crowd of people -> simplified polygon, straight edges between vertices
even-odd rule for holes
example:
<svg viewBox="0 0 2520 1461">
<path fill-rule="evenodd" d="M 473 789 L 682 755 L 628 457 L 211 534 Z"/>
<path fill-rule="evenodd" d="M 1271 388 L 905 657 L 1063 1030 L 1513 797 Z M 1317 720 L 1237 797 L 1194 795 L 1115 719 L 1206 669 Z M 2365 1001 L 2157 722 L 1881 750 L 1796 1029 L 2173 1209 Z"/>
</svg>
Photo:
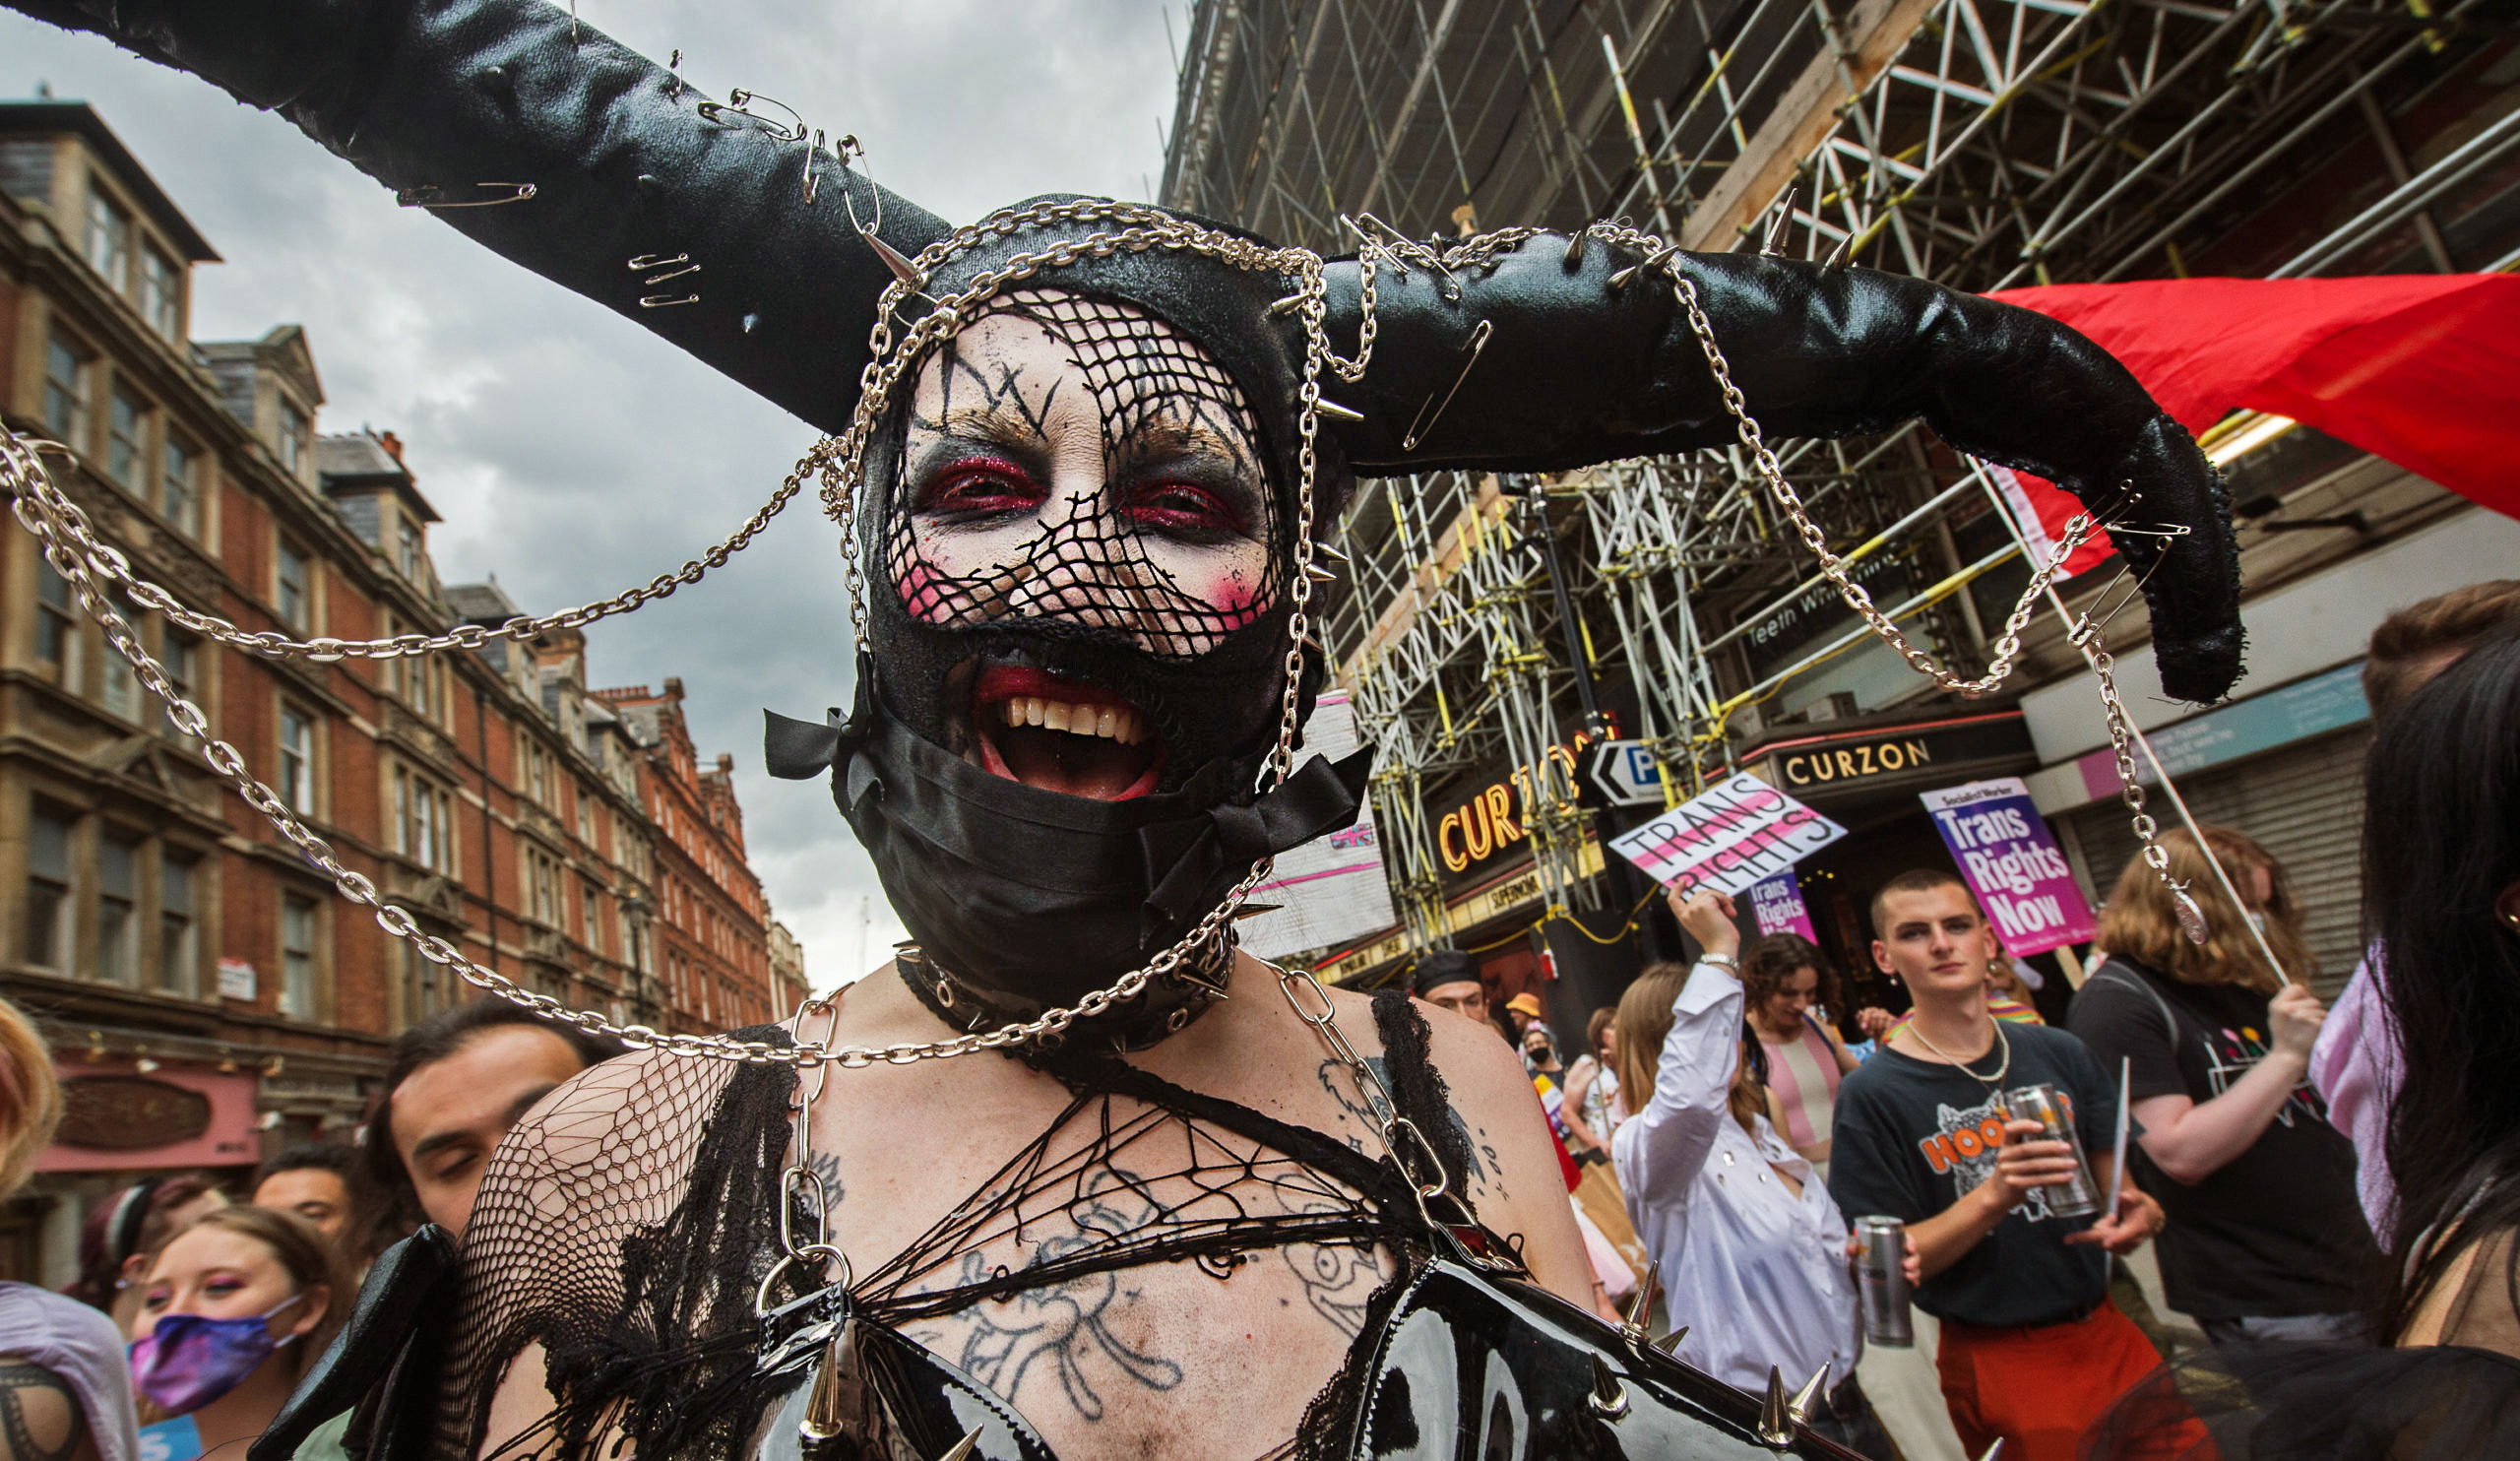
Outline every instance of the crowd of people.
<svg viewBox="0 0 2520 1461">
<path fill-rule="evenodd" d="M 1907 1012 L 1843 1009 L 1839 973 L 1818 946 L 1791 933 L 1743 941 L 1732 900 L 1707 890 L 1670 899 L 1695 960 L 1652 965 L 1588 1024 L 1571 1062 L 1536 998 L 1520 994 L 1494 1011 L 1473 961 L 1448 950 L 1418 960 L 1412 988 L 1434 1012 L 1486 1025 L 1517 1048 L 1554 1138 L 1607 1318 L 1667 1317 L 1669 1350 L 1693 1367 L 1755 1394 L 1789 1382 L 1811 1429 L 1863 1457 L 1900 1454 L 1857 1375 L 1865 1341 L 1853 1220 L 1896 1219 L 1950 1424 L 1973 1457 L 2000 1440 L 2010 1461 L 2114 1456 L 2209 1457 L 2235 1409 L 2262 1419 L 2251 1456 L 2321 1456 L 2357 1408 L 2398 1416 L 2450 1394 L 2426 1420 L 2431 1441 L 2484 1447 L 2514 1429 L 2476 1366 L 2520 1361 L 2520 1095 L 2498 1064 L 2520 1042 L 2520 582 L 2465 589 L 2399 613 L 2376 635 L 2364 676 L 2374 718 L 2363 866 L 2367 954 L 2332 1012 L 2312 992 L 2301 901 L 2276 857 L 2236 828 L 2163 832 L 2164 868 L 2136 858 L 2109 890 L 2087 976 L 2050 1024 L 1963 880 L 1945 866 L 1903 872 L 1872 891 L 1870 960 L 1906 992 Z M 499 1000 L 450 1010 L 403 1035 L 360 1141 L 281 1151 L 233 1192 L 201 1173 L 144 1180 L 93 1205 L 67 1292 L 0 1283 L 0 1456 L 184 1461 L 260 1435 L 347 1312 L 363 1268 L 424 1222 L 460 1238 L 500 1138 L 552 1091 L 621 1048 Z M 15 1190 L 62 1112 L 53 1062 L 30 1021 L 0 1003 L 0 1191 Z M 2117 1259 L 2150 1243 L 2170 1307 L 2194 1321 L 2203 1350 L 2168 1353 L 2151 1314 L 2125 1312 Z M 343 1415 L 296 1450 L 307 1461 L 346 1456 Z M 2052 1092 L 2053 1112 L 2024 1106 L 2032 1086 Z"/>
<path fill-rule="evenodd" d="M 270 1426 L 318 1354 L 346 1320 L 363 1272 L 388 1246 L 432 1222 L 461 1237 L 490 1153 L 539 1100 L 585 1068 L 623 1052 L 620 1045 L 492 998 L 462 1006 L 411 1027 L 396 1043 L 381 1093 L 357 1143 L 307 1143 L 280 1151 L 231 1193 L 207 1172 L 143 1179 L 93 1205 L 82 1232 L 79 1277 L 60 1294 L 0 1282 L 0 1461 L 182 1461 L 215 1454 L 235 1457 Z M 62 1116 L 62 1096 L 49 1051 L 24 1014 L 0 1000 L 0 1196 L 15 1191 Z M 299 1461 L 346 1461 L 346 1413 L 324 1422 L 294 1452 Z"/>
</svg>

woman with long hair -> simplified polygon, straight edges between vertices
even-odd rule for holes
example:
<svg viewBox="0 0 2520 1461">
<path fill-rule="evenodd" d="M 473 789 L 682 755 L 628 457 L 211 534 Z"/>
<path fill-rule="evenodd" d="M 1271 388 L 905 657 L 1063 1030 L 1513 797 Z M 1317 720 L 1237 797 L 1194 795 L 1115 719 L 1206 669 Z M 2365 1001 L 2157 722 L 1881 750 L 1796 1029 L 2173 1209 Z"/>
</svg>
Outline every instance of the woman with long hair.
<svg viewBox="0 0 2520 1461">
<path fill-rule="evenodd" d="M 169 1240 L 156 1256 L 140 1286 L 140 1312 L 131 1329 L 130 1357 L 134 1381 L 158 1423 L 149 1428 L 166 1455 L 208 1454 L 261 1436 L 348 1311 L 354 1294 L 351 1278 L 336 1245 L 304 1218 L 276 1209 L 236 1206 L 210 1212 Z M 346 1419 L 314 1434 L 295 1453 L 298 1461 L 339 1461 Z"/>
<path fill-rule="evenodd" d="M 2520 1049 L 2520 630 L 2507 630 L 2465 656 L 2385 722 L 2371 754 L 2364 838 L 2365 943 L 2385 950 L 2390 1022 L 2409 1056 L 2390 1115 L 2386 1151 L 2397 1191 L 2396 1241 L 2377 1313 L 2381 1333 L 2394 1343 L 2475 1346 L 2520 1358 L 2520 1090 L 2510 1071 L 2513 1050 Z"/>
<path fill-rule="evenodd" d="M 1838 1006 L 1839 980 L 1815 945 L 1801 936 L 1789 932 L 1768 935 L 1752 943 L 1742 958 L 1741 977 L 1748 1024 L 1764 1050 L 1769 1114 L 1776 1127 L 1825 1181 L 1835 1096 L 1841 1081 L 1858 1062 L 1824 1015 Z"/>
<path fill-rule="evenodd" d="M 2113 1074 L 2124 1061 L 2137 1136 L 2132 1157 L 2133 1177 L 2170 1215 L 2158 1249 L 2167 1298 L 2218 1343 L 2264 1338 L 2353 1339 L 2362 1332 L 2356 1286 L 2375 1255 L 2356 1195 L 2354 1151 L 2307 1081 L 2308 1057 L 2325 1010 L 2305 985 L 2315 966 L 2300 932 L 2301 909 L 2284 869 L 2260 844 L 2236 830 L 2207 826 L 2203 838 L 2239 899 L 2228 896 L 2195 836 L 2179 829 L 2162 836 L 2172 875 L 2203 909 L 2210 932 L 2201 944 L 2183 932 L 2172 893 L 2144 861 L 2130 861 L 2108 898 L 2099 937 L 2110 953 L 2071 1006 L 2070 1027 Z"/>
<path fill-rule="evenodd" d="M 1616 1068 L 1616 1007 L 1606 1006 L 1597 1008 L 1587 1020 L 1586 1052 L 1569 1067 L 1565 1088 L 1568 1103 L 1575 1108 L 1589 1130 L 1606 1143 L 1627 1114 L 1618 1102 L 1620 1086 Z"/>
<path fill-rule="evenodd" d="M 1888 1456 L 1886 1439 L 1853 1373 L 1860 1349 L 1852 1277 L 1844 1257 L 1848 1227 L 1814 1167 L 1782 1139 L 1767 1117 L 1767 1094 L 1755 1073 L 1761 1047 L 1743 1022 L 1743 983 L 1734 973 L 1739 942 L 1730 898 L 1709 891 L 1670 900 L 1682 926 L 1705 950 L 1694 966 L 1651 965 L 1625 990 L 1618 1008 L 1615 1037 L 1621 1091 L 1637 1108 L 1610 1142 L 1628 1211 L 1659 1272 L 1673 1321 L 1691 1326 L 1673 1350 L 1681 1360 L 1741 1389 L 1764 1390 L 1772 1367 L 1788 1370 L 1791 1385 L 1824 1373 L 1811 1421 L 1815 1430 L 1860 1454 Z"/>
</svg>

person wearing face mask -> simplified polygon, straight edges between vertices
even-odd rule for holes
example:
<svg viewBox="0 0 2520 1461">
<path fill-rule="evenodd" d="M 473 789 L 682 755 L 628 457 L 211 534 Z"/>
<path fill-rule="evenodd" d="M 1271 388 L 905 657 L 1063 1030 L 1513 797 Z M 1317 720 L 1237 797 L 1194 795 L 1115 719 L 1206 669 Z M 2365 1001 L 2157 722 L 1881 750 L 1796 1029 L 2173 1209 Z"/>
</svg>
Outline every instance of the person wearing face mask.
<svg viewBox="0 0 2520 1461">
<path fill-rule="evenodd" d="M 261 1436 L 341 1321 L 352 1285 L 335 1246 L 311 1224 L 287 1211 L 242 1206 L 222 1209 L 198 1219 L 158 1252 L 140 1286 L 141 1303 L 128 1346 L 133 1381 L 155 1420 L 142 1430 L 143 1454 L 165 1461 L 212 1455 Z M 294 1450 L 298 1461 L 342 1461 L 346 1417 L 318 1430 Z"/>
<path fill-rule="evenodd" d="M 2131 860 L 2109 896 L 2099 936 L 2111 953 L 2073 1000 L 2068 1026 L 2112 1073 L 2127 1059 L 2135 1129 L 2131 1175 L 2170 1216 L 2158 1246 L 2164 1287 L 2171 1305 L 2195 1317 L 2209 1339 L 2351 1339 L 2363 1333 L 2358 1291 L 2377 1252 L 2359 1205 L 2354 1145 L 2331 1124 L 2307 1069 L 2325 1010 L 2306 985 L 2316 967 L 2300 934 L 2299 904 L 2281 866 L 2252 839 L 2233 829 L 2207 826 L 2204 837 L 2241 900 L 2234 906 L 2189 832 L 2163 834 L 2173 875 L 2204 909 L 2212 935 L 2200 945 L 2182 931 L 2171 897 L 2151 868 Z M 2250 925 L 2283 966 L 2270 969 Z"/>
<path fill-rule="evenodd" d="M 846 626 L 772 626 L 855 650 L 849 708 L 767 723 L 766 769 L 827 783 L 911 937 L 892 963 L 788 1024 L 711 1038 L 623 1029 L 639 1050 L 562 1083 L 489 1156 L 442 1302 L 414 1251 L 445 1252 L 442 1230 L 379 1260 L 415 1348 L 377 1430 L 438 1455 L 634 1449 L 642 1460 L 793 1453 L 807 1440 L 915 1457 L 1375 1455 L 1403 1430 L 1449 1454 L 1552 1455 L 1599 1447 L 1604 1426 L 1631 1455 L 1755 1444 L 1816 1449 L 1787 1417 L 1587 1316 L 1590 1268 L 1514 1048 L 1401 996 L 1332 989 L 1239 950 L 1236 921 L 1274 856 L 1353 823 L 1371 765 L 1304 755 L 1300 729 L 1328 674 L 1334 541 L 1356 479 L 1542 473 L 1743 439 L 1857 434 L 1922 415 L 1958 448 L 2040 473 L 2110 515 L 2134 501 L 2181 532 L 2128 536 L 2166 690 L 2219 696 L 2239 670 L 2236 541 L 2209 462 L 2118 364 L 2082 338 L 2024 311 L 1882 272 L 1671 249 L 1616 224 L 1500 230 L 1431 248 L 1396 238 L 1333 259 L 1170 208 L 1045 194 L 956 229 L 757 104 L 718 102 L 561 9 L 532 0 L 260 0 L 130 10 L 74 0 L 8 2 L 202 75 L 289 120 L 447 224 L 635 320 L 830 433 L 797 469 L 844 526 Z M 313 1385 L 305 1415 L 393 1364 L 403 1332 L 353 1326 L 339 1386 Z M 504 975 L 420 943 L 469 982 L 549 1010 Z"/>
</svg>

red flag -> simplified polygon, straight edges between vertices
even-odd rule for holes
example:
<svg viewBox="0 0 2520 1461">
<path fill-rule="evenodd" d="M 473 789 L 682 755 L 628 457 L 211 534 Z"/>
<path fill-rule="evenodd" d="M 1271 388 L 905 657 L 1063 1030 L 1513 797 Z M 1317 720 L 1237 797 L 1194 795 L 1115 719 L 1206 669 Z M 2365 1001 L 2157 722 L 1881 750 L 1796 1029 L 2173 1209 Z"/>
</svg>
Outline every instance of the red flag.
<svg viewBox="0 0 2520 1461">
<path fill-rule="evenodd" d="M 2520 407 L 2520 278 L 2501 274 L 2290 280 L 2186 279 L 2023 288 L 1990 295 L 2069 324 L 2117 356 L 2173 417 L 2199 434 L 2235 408 L 2284 415 L 2413 471 L 2494 511 L 2520 519 L 2520 475 L 2510 471 L 2515 407 Z M 2077 505 L 2052 485 L 2025 475 L 2021 480 L 2041 522 L 2054 535 Z"/>
</svg>

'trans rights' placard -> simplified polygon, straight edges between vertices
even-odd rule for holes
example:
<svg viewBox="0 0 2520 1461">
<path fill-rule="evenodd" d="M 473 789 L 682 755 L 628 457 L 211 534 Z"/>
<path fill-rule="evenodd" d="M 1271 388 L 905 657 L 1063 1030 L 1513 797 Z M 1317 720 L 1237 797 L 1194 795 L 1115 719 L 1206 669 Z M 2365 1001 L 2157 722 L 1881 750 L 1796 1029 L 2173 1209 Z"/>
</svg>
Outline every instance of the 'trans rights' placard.
<svg viewBox="0 0 2520 1461">
<path fill-rule="evenodd" d="M 1734 896 L 1846 835 L 1845 828 L 1752 775 L 1738 773 L 1609 843 L 1611 848 L 1660 882 L 1685 896 L 1706 887 Z"/>
<path fill-rule="evenodd" d="M 2008 952 L 2025 957 L 2093 938 L 2097 922 L 2049 828 L 2033 803 L 2023 780 L 2004 777 L 1920 794 L 1924 805 Z"/>
</svg>

